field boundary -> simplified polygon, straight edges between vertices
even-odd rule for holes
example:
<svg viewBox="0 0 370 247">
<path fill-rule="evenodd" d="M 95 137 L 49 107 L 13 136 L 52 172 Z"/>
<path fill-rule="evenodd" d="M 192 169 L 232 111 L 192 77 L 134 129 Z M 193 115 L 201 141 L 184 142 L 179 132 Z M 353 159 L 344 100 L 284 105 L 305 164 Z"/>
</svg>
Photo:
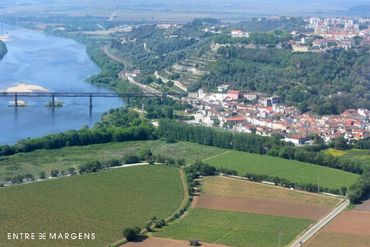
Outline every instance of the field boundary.
<svg viewBox="0 0 370 247">
<path fill-rule="evenodd" d="M 188 187 L 183 169 L 179 168 L 177 168 L 178 170 L 184 192 L 184 197 L 178 208 L 169 216 L 165 219 L 166 224 L 167 224 L 174 221 L 175 220 L 174 216 L 182 209 L 188 209 L 188 204 L 190 200 L 190 196 L 188 191 Z M 107 245 L 107 247 L 119 247 L 127 243 L 127 241 L 125 238 L 111 244 Z M 145 234 L 149 232 L 144 228 L 141 232 L 141 234 Z M 184 212 L 183 216 L 185 214 Z"/>
</svg>

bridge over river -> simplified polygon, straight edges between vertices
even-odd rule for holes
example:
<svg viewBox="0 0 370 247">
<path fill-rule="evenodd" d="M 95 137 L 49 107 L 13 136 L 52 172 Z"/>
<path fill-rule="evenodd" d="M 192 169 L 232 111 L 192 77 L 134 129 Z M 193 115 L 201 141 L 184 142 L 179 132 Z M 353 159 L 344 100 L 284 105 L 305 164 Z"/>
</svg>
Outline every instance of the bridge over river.
<svg viewBox="0 0 370 247">
<path fill-rule="evenodd" d="M 164 100 L 168 97 L 185 97 L 187 94 L 173 93 L 160 93 L 138 92 L 126 92 L 122 93 L 110 92 L 0 92 L 0 97 L 5 97 L 14 98 L 14 106 L 17 107 L 19 106 L 18 101 L 20 97 L 24 98 L 35 97 L 44 97 L 51 98 L 51 107 L 56 107 L 55 100 L 56 96 L 60 98 L 67 97 L 78 97 L 89 98 L 89 106 L 91 110 L 93 106 L 93 98 L 98 97 L 108 98 L 117 97 L 125 98 L 129 102 L 130 98 L 138 98 L 155 97 L 160 98 Z"/>
</svg>

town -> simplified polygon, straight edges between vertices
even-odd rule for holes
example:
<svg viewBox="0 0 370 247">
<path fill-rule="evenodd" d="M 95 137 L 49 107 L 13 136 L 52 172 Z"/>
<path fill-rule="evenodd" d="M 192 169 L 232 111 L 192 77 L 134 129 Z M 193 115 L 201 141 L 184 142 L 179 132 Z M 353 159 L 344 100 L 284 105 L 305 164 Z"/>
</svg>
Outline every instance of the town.
<svg viewBox="0 0 370 247">
<path fill-rule="evenodd" d="M 269 97 L 261 93 L 249 92 L 245 92 L 229 89 L 229 85 L 224 84 L 218 87 L 218 93 L 206 93 L 202 88 L 196 93 L 191 93 L 187 100 L 194 108 L 188 112 L 194 116 L 194 120 L 188 122 L 208 126 L 223 127 L 235 131 L 247 133 L 254 133 L 264 136 L 270 136 L 275 135 L 279 136 L 287 142 L 291 142 L 297 145 L 310 144 L 313 135 L 319 136 L 327 143 L 334 138 L 343 136 L 348 140 L 358 140 L 370 136 L 370 111 L 365 109 L 349 109 L 339 115 L 318 116 L 310 113 L 301 114 L 299 110 L 295 107 L 282 104 L 280 97 L 276 96 Z"/>
</svg>

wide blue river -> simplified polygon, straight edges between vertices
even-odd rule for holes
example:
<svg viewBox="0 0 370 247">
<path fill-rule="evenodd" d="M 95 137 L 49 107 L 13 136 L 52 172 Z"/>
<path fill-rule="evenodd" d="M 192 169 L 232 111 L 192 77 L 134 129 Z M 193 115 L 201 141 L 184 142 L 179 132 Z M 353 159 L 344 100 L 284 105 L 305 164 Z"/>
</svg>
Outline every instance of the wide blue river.
<svg viewBox="0 0 370 247">
<path fill-rule="evenodd" d="M 83 45 L 72 40 L 45 35 L 41 32 L 26 30 L 2 25 L 0 29 L 0 35 L 6 34 L 10 38 L 6 42 L 8 49 L 8 53 L 0 62 L 0 91 L 15 86 L 22 82 L 41 86 L 51 91 L 107 92 L 110 90 L 89 84 L 86 79 L 95 74 L 99 73 L 100 69 L 88 56 Z M 66 98 L 56 99 L 64 102 L 63 107 L 53 109 L 44 106 L 51 99 L 43 98 L 19 98 L 27 103 L 27 107 L 12 107 L 8 104 L 14 99 L 6 98 L 0 98 L 0 144 L 13 144 L 22 139 L 29 137 L 38 137 L 71 129 L 78 129 L 86 125 L 91 126 L 99 120 L 103 112 L 123 105 L 123 101 L 118 98 L 94 98 L 92 115 L 89 115 L 88 98 Z"/>
</svg>

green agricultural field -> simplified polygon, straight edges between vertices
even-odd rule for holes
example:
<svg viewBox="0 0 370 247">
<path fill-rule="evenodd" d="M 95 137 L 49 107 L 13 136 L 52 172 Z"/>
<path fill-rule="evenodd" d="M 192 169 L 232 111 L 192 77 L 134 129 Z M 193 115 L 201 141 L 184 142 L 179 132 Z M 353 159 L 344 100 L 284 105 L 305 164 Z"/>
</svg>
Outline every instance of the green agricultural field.
<svg viewBox="0 0 370 247">
<path fill-rule="evenodd" d="M 154 216 L 160 219 L 170 216 L 178 209 L 184 199 L 184 190 L 179 170 L 173 167 L 157 165 L 153 166 L 130 167 L 108 170 L 97 173 L 52 180 L 25 185 L 16 186 L 0 189 L 0 247 L 25 246 L 37 247 L 50 246 L 77 246 L 100 247 L 105 246 L 122 238 L 121 233 L 124 228 L 137 226 L 144 227 L 147 220 Z M 96 240 L 76 241 L 10 241 L 6 240 L 7 233 L 14 232 L 54 233 L 96 233 Z"/>
<path fill-rule="evenodd" d="M 306 229 L 313 221 L 301 219 L 243 213 L 222 211 L 203 209 L 191 209 L 188 215 L 179 221 L 176 221 L 155 234 L 155 236 L 186 240 L 193 239 L 198 239 L 205 242 L 223 244 L 242 247 L 247 246 L 261 247 L 280 246 L 285 246 L 291 242 L 295 237 Z"/>
<path fill-rule="evenodd" d="M 253 154 L 235 151 L 227 151 L 219 155 L 203 160 L 213 166 L 230 168 L 236 170 L 240 175 L 244 175 L 247 173 L 251 173 L 261 175 L 269 175 L 287 179 L 292 182 L 317 184 L 319 180 L 320 186 L 331 189 L 339 189 L 343 186 L 348 186 L 354 183 L 357 179 L 358 175 L 326 167 L 290 160 L 283 159 L 275 157 Z"/>
<path fill-rule="evenodd" d="M 102 144 L 78 147 L 70 147 L 54 150 L 39 150 L 29 153 L 17 154 L 12 156 L 0 157 L 0 182 L 5 180 L 6 177 L 11 177 L 17 175 L 23 175 L 29 173 L 37 177 L 42 170 L 48 173 L 53 169 L 65 170 L 71 167 L 76 167 L 92 160 L 98 160 L 121 159 L 124 155 L 131 154 L 137 154 L 144 149 L 150 149 L 155 154 L 160 154 L 167 157 L 171 157 L 175 159 L 184 158 L 189 163 L 215 155 L 224 151 L 221 149 L 195 144 L 182 142 L 170 144 L 160 141 L 131 141 L 133 142 L 114 143 Z"/>
</svg>

